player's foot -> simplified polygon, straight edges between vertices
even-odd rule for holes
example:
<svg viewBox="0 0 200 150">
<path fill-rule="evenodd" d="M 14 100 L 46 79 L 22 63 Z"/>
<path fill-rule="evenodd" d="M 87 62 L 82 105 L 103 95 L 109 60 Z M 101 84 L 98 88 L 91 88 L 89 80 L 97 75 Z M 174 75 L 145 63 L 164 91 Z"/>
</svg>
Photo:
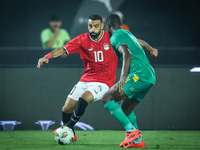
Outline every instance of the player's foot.
<svg viewBox="0 0 200 150">
<path fill-rule="evenodd" d="M 56 132 L 58 128 L 54 130 L 53 132 L 54 136 Z M 63 127 L 67 125 L 62 125 L 64 126 L 60 126 Z"/>
<path fill-rule="evenodd" d="M 77 137 L 75 133 L 74 137 L 75 138 L 71 141 L 74 142 L 77 140 Z M 59 145 L 59 143 L 56 144 Z"/>
<path fill-rule="evenodd" d="M 75 138 L 71 141 L 74 142 L 77 140 L 77 137 L 75 133 L 74 137 Z M 54 130 L 53 132 L 54 136 L 56 132 L 58 128 Z M 58 145 L 60 144 L 58 143 L 57 143 Z"/>
<path fill-rule="evenodd" d="M 123 148 L 144 148 L 146 145 L 144 141 L 142 139 L 142 142 L 137 144 L 133 143 L 135 142 L 130 142 L 132 143 L 125 145 L 127 146 L 123 146 Z"/>
<path fill-rule="evenodd" d="M 74 137 L 75 138 L 71 141 L 74 142 L 77 140 L 77 137 L 75 133 Z M 58 142 L 57 145 L 60 145 Z M 56 128 L 56 130 L 57 130 L 57 129 Z M 55 130 L 54 129 L 54 131 L 55 131 Z M 54 135 L 55 135 L 55 134 L 54 133 Z"/>
<path fill-rule="evenodd" d="M 74 142 L 77 140 L 77 137 L 75 133 L 74 137 L 75 138 L 71 141 Z"/>
<path fill-rule="evenodd" d="M 58 128 L 54 130 L 53 132 L 54 136 L 56 132 Z"/>
<path fill-rule="evenodd" d="M 125 133 L 126 137 L 125 140 L 118 146 L 122 147 L 133 141 L 137 138 L 142 135 L 140 131 L 138 130 L 128 133 Z"/>
</svg>

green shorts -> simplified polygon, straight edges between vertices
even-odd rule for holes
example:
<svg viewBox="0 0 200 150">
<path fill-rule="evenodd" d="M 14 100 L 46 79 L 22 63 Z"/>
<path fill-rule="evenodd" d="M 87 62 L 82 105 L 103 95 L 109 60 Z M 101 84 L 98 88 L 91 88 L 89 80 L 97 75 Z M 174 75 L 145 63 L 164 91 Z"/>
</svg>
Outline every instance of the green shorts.
<svg viewBox="0 0 200 150">
<path fill-rule="evenodd" d="M 128 98 L 131 99 L 133 98 L 139 101 L 140 102 L 142 101 L 149 90 L 151 88 L 152 84 L 144 81 L 137 76 L 138 75 L 133 74 L 129 74 L 126 78 L 125 87 L 123 87 L 123 90 Z"/>
</svg>

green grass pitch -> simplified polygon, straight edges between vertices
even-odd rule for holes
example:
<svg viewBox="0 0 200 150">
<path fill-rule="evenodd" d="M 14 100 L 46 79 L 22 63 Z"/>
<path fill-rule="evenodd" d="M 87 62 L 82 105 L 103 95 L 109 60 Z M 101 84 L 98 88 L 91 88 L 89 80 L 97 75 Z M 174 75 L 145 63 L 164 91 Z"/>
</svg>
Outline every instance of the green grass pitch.
<svg viewBox="0 0 200 150">
<path fill-rule="evenodd" d="M 106 130 L 89 131 L 85 131 L 77 130 L 76 134 L 78 138 L 77 141 L 69 145 L 57 145 L 55 141 L 51 130 L 44 131 L 40 131 L 36 130 L 36 131 L 30 130 L 32 131 L 0 131 L 0 150 L 118 150 L 123 149 L 118 146 L 125 138 L 124 131 Z M 162 149 L 185 150 L 200 150 L 200 131 L 142 131 L 144 142 L 145 140 L 146 146 L 144 149 L 152 150 L 157 149 Z"/>
</svg>

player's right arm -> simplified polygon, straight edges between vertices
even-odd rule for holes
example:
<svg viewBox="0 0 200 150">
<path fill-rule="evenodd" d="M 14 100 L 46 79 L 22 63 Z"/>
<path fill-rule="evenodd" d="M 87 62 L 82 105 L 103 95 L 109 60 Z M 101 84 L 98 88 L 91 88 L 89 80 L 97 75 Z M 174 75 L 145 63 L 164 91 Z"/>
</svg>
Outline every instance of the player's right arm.
<svg viewBox="0 0 200 150">
<path fill-rule="evenodd" d="M 123 59 L 121 73 L 120 78 L 118 83 L 119 91 L 120 93 L 123 89 L 123 85 L 125 88 L 126 76 L 127 76 L 131 61 L 132 54 L 130 52 L 127 45 L 126 44 L 122 44 L 124 45 L 120 45 L 118 48 L 118 50 L 122 55 Z"/>
<path fill-rule="evenodd" d="M 62 47 L 60 48 L 58 48 L 52 51 L 43 57 L 38 60 L 38 63 L 37 68 L 38 68 L 42 67 L 40 66 L 43 65 L 44 61 L 46 63 L 48 63 L 50 58 L 55 58 L 62 55 L 62 54 L 66 53 L 65 49 Z"/>
<path fill-rule="evenodd" d="M 137 39 L 137 40 L 142 47 L 144 49 L 145 49 L 150 52 L 151 56 L 157 57 L 158 55 L 158 50 L 152 47 L 146 42 L 140 39 Z"/>
</svg>

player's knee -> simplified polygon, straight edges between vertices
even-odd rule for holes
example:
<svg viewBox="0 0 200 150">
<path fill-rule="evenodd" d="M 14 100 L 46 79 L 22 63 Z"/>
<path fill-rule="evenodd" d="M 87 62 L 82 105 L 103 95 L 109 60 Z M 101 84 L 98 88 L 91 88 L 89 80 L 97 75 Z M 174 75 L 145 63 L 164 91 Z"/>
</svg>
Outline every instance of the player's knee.
<svg viewBox="0 0 200 150">
<path fill-rule="evenodd" d="M 132 111 L 132 109 L 127 108 L 123 108 L 122 106 L 122 109 L 126 116 L 130 115 Z"/>
<path fill-rule="evenodd" d="M 102 102 L 104 106 L 108 101 L 112 100 L 110 99 L 111 95 L 108 93 L 107 93 L 103 96 L 102 101 Z"/>
<path fill-rule="evenodd" d="M 62 108 L 62 112 L 67 113 L 69 114 L 73 112 L 74 108 L 67 106 L 64 105 Z"/>
<path fill-rule="evenodd" d="M 84 99 L 88 104 L 89 104 L 94 101 L 94 97 L 92 93 L 89 91 L 85 91 L 81 96 L 80 98 Z"/>
</svg>

